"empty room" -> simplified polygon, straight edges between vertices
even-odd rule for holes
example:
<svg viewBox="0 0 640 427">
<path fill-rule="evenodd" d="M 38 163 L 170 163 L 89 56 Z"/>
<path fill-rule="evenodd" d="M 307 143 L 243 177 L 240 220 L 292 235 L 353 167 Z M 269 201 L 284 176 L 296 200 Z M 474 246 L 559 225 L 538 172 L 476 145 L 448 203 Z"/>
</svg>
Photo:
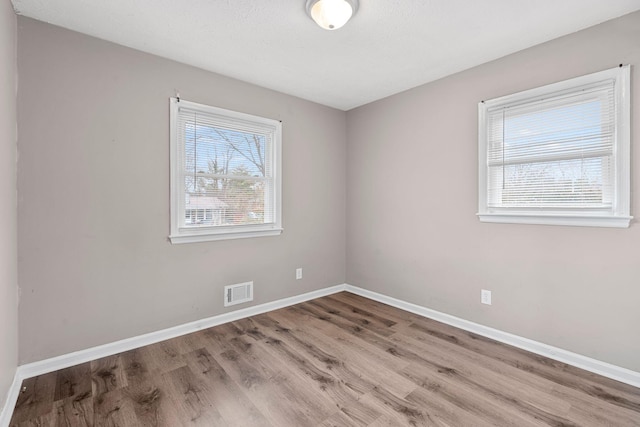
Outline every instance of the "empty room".
<svg viewBox="0 0 640 427">
<path fill-rule="evenodd" d="M 454 0 L 135 0 L 0 0 L 0 426 L 640 426 L 640 145 L 640 0 L 490 0 L 482 2 Z"/>
</svg>

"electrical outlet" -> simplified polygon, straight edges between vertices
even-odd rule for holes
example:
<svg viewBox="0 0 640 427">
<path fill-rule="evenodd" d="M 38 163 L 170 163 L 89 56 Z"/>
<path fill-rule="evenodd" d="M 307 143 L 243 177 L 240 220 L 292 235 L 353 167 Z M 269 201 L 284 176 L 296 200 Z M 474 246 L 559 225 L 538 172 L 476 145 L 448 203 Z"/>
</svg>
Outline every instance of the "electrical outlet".
<svg viewBox="0 0 640 427">
<path fill-rule="evenodd" d="M 303 275 L 303 269 L 301 268 L 297 268 L 296 271 L 296 280 L 298 280 L 302 279 Z"/>
<path fill-rule="evenodd" d="M 485 289 L 481 290 L 481 303 L 484 304 L 491 305 L 491 291 L 489 290 L 483 290 Z"/>
</svg>

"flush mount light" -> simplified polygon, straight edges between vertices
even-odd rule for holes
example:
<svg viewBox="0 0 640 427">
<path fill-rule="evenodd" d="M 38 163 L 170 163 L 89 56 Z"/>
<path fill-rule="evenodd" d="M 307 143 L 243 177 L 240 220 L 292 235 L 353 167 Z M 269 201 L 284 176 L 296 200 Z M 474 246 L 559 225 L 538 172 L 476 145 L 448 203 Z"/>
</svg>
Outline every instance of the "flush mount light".
<svg viewBox="0 0 640 427">
<path fill-rule="evenodd" d="M 306 0 L 306 10 L 310 17 L 322 28 L 328 30 L 335 30 L 340 28 L 348 22 L 351 17 L 355 14 L 358 8 L 358 0 Z"/>
</svg>

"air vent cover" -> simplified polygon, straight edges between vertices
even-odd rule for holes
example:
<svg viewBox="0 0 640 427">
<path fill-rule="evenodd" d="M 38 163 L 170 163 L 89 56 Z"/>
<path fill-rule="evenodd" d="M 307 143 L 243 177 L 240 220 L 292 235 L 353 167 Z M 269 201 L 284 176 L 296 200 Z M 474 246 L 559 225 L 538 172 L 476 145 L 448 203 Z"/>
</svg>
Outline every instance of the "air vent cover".
<svg viewBox="0 0 640 427">
<path fill-rule="evenodd" d="M 253 281 L 237 284 L 225 286 L 224 291 L 224 307 L 228 306 L 242 303 L 253 300 Z"/>
</svg>

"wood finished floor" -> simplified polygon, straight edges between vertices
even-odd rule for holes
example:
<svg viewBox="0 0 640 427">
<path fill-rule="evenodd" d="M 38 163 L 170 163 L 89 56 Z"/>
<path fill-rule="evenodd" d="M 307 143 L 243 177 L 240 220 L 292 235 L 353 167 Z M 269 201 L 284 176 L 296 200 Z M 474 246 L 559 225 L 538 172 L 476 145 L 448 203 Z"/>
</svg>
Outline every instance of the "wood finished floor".
<svg viewBox="0 0 640 427">
<path fill-rule="evenodd" d="M 21 426 L 453 426 L 640 426 L 640 389 L 630 386 L 348 293 L 341 293 L 231 323 L 25 380 L 10 426 Z"/>
</svg>

